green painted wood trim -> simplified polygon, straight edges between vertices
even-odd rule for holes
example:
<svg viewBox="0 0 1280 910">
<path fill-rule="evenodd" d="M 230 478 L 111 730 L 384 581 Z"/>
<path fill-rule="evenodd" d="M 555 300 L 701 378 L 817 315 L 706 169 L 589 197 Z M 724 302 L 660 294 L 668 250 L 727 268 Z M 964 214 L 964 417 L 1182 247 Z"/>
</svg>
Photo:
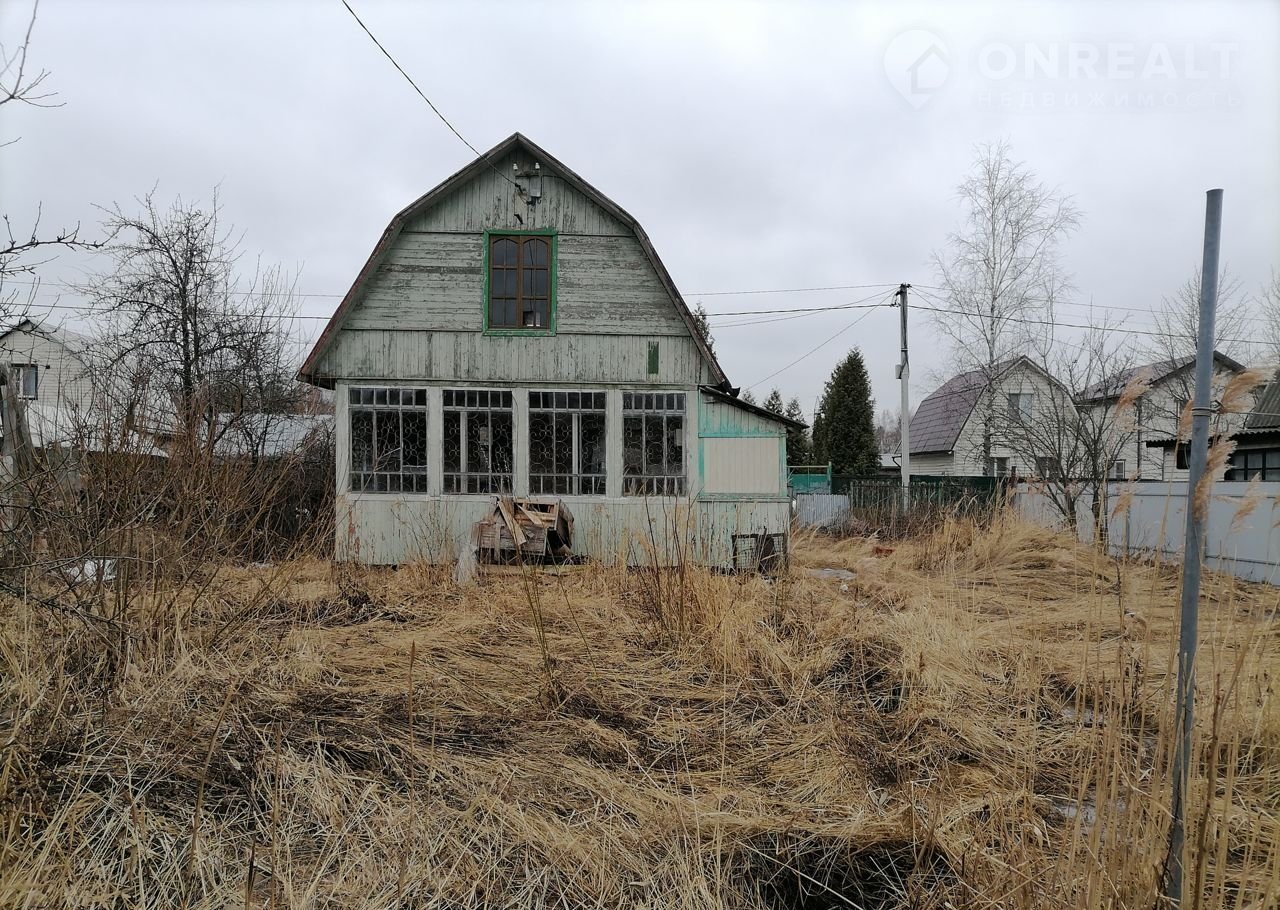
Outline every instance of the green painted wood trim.
<svg viewBox="0 0 1280 910">
<path fill-rule="evenodd" d="M 551 336 L 556 335 L 558 278 L 558 233 L 553 229 L 497 230 L 487 230 L 483 231 L 483 285 L 482 296 L 483 334 L 487 336 Z M 490 303 L 489 299 L 490 281 L 490 260 L 491 238 L 495 236 L 542 236 L 550 238 L 549 281 L 549 324 L 547 329 L 525 328 L 489 328 Z"/>
<path fill-rule="evenodd" d="M 659 374 L 659 341 L 649 341 L 648 346 L 648 374 L 652 376 Z"/>
</svg>

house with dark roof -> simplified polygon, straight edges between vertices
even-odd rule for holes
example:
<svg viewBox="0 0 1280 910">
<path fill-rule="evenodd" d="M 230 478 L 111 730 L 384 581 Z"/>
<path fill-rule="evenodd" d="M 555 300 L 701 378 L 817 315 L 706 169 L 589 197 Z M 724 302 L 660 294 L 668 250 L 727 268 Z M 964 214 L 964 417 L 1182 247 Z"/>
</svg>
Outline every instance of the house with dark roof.
<svg viewBox="0 0 1280 910">
<path fill-rule="evenodd" d="M 1047 466 L 1021 463 L 1019 456 L 1008 447 L 1002 427 L 1011 414 L 1026 421 L 1043 409 L 1059 383 L 1029 357 L 1019 356 L 998 363 L 994 370 L 976 369 L 956 374 L 923 400 L 910 418 L 911 473 L 920 475 L 1005 476 L 1026 476 L 1038 473 Z M 990 393 L 991 439 L 989 456 L 985 454 L 984 435 L 984 398 Z"/>
<path fill-rule="evenodd" d="M 1228 481 L 1249 481 L 1255 478 L 1265 481 L 1280 481 L 1280 370 L 1254 396 L 1253 406 L 1246 414 L 1217 415 L 1214 420 L 1214 434 L 1209 441 L 1211 446 L 1221 439 L 1231 439 L 1235 445 L 1221 479 Z M 1187 479 L 1190 443 L 1185 439 L 1179 439 L 1175 423 L 1168 433 L 1152 437 L 1144 442 L 1149 461 L 1160 465 L 1161 479 L 1174 481 Z"/>
<path fill-rule="evenodd" d="M 1078 397 L 1078 406 L 1100 408 L 1112 406 L 1130 384 L 1141 376 L 1147 384 L 1147 390 L 1134 401 L 1133 432 L 1109 474 L 1115 479 L 1172 480 L 1185 470 L 1185 450 L 1166 465 L 1160 444 L 1169 442 L 1176 437 L 1179 418 L 1193 395 L 1195 357 L 1191 355 L 1131 367 L 1085 389 Z M 1214 352 L 1215 388 L 1221 389 L 1231 376 L 1244 370 L 1244 365 L 1220 352 Z M 1224 415 L 1224 420 L 1241 423 L 1243 419 L 1234 415 Z"/>
<path fill-rule="evenodd" d="M 644 230 L 628 212 L 518 132 L 412 203 L 393 218 L 302 367 L 301 380 L 336 391 L 337 554 L 340 559 L 384 564 L 451 561 L 470 547 L 475 523 L 494 514 L 494 496 L 555 497 L 573 512 L 573 552 L 607 562 L 698 561 L 714 565 L 734 565 L 739 541 L 786 538 L 791 520 L 785 454 L 787 428 L 801 425 L 739 399 Z"/>
</svg>

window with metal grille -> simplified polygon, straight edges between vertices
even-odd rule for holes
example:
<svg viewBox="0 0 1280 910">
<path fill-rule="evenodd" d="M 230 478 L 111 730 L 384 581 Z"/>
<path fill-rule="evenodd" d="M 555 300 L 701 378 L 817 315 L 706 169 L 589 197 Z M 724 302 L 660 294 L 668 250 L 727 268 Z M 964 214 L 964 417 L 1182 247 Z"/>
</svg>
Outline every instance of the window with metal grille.
<svg viewBox="0 0 1280 910">
<path fill-rule="evenodd" d="M 350 487 L 352 491 L 386 493 L 427 492 L 427 389 L 418 388 L 352 387 L 349 392 L 350 444 L 351 456 Z"/>
<path fill-rule="evenodd" d="M 530 391 L 529 396 L 529 477 L 531 494 L 604 495 L 606 490 L 605 429 L 606 393 L 579 391 Z"/>
<path fill-rule="evenodd" d="M 491 235 L 489 239 L 489 280 L 488 325 L 489 329 L 531 329 L 550 330 L 552 314 L 552 238 L 547 236 Z"/>
<path fill-rule="evenodd" d="M 443 393 L 443 487 L 444 493 L 510 493 L 512 488 L 513 443 L 512 396 L 511 391 L 465 389 L 451 390 L 445 389 Z"/>
<path fill-rule="evenodd" d="M 685 395 L 681 393 L 628 393 L 623 394 L 624 495 L 683 495 L 685 491 Z"/>
</svg>

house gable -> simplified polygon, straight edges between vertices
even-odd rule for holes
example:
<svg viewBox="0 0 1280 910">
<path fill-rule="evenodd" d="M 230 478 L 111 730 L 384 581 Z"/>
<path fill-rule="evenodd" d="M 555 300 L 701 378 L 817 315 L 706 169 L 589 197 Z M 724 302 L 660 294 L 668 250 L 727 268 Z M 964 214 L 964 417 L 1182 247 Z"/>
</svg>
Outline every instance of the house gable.
<svg viewBox="0 0 1280 910">
<path fill-rule="evenodd" d="M 630 382 L 683 385 L 726 382 L 722 369 L 696 332 L 690 312 L 640 226 L 622 209 L 524 136 L 517 133 L 396 215 L 300 371 L 302 380 L 325 386 L 343 378 L 481 381 L 541 381 Z M 546 231 L 554 236 L 553 331 L 515 337 L 486 332 L 486 253 L 488 232 Z"/>
</svg>

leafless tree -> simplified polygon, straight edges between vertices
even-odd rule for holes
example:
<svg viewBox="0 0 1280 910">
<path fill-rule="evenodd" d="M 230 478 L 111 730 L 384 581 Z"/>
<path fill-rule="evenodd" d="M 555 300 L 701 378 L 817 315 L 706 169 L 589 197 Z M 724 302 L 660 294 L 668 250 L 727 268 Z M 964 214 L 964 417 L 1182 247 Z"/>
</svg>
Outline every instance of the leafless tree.
<svg viewBox="0 0 1280 910">
<path fill-rule="evenodd" d="M 1201 275 L 1198 266 L 1192 275 L 1171 294 L 1163 296 L 1160 307 L 1155 314 L 1156 333 L 1151 336 L 1147 348 L 1153 360 L 1174 359 L 1196 355 L 1201 289 Z M 1241 281 L 1224 266 L 1219 278 L 1215 317 L 1215 350 L 1239 360 L 1247 360 L 1254 352 L 1250 339 L 1258 335 L 1252 325 L 1254 317 Z"/>
<path fill-rule="evenodd" d="M 875 426 L 878 448 L 881 453 L 894 453 L 900 449 L 901 429 L 898 412 L 885 407 L 880 413 Z"/>
<path fill-rule="evenodd" d="M 1163 297 L 1155 318 L 1156 329 L 1143 347 L 1143 357 L 1157 364 L 1162 374 L 1172 371 L 1162 383 L 1168 393 L 1143 402 L 1144 417 L 1171 423 L 1182 421 L 1187 404 L 1194 396 L 1194 359 L 1196 354 L 1201 286 L 1199 267 L 1176 291 Z M 1249 361 L 1264 350 L 1268 336 L 1268 327 L 1256 325 L 1252 307 L 1239 279 L 1224 267 L 1219 278 L 1217 303 L 1215 313 L 1215 351 L 1247 366 Z M 1219 399 L 1232 370 L 1220 364 L 1214 371 L 1213 401 Z M 1244 419 L 1238 416 L 1227 420 L 1224 430 L 1232 433 Z M 1246 339 L 1258 338 L 1256 345 Z"/>
<path fill-rule="evenodd" d="M 114 238 L 106 250 L 113 269 L 80 289 L 98 306 L 108 311 L 108 343 L 102 347 L 110 361 L 104 370 L 124 395 L 136 421 L 139 409 L 176 416 L 175 435 L 211 446 L 244 414 L 277 414 L 290 412 L 301 393 L 292 376 L 294 366 L 286 329 L 295 307 L 294 283 L 278 270 L 268 269 L 245 281 L 238 276 L 239 249 L 230 229 L 222 227 L 216 191 L 209 207 L 177 201 L 162 209 L 151 193 L 139 200 L 140 213 L 127 213 L 118 205 L 106 211 L 105 231 Z"/>
<path fill-rule="evenodd" d="M 1043 333 L 1039 324 L 1051 321 L 1054 305 L 1069 289 L 1069 280 L 1057 261 L 1058 244 L 1077 227 L 1080 215 L 1069 197 L 1041 183 L 1027 165 L 1014 161 L 1008 143 L 980 145 L 972 172 L 957 189 L 964 219 L 961 228 L 949 236 L 947 248 L 932 256 L 941 289 L 940 310 L 933 318 L 938 329 L 950 340 L 957 369 L 982 372 L 986 390 L 980 400 L 983 463 L 989 470 L 997 401 L 995 380 L 1001 363 L 1026 350 L 1033 336 Z"/>
<path fill-rule="evenodd" d="M 33 275 L 38 265 L 47 260 L 39 258 L 42 254 L 51 254 L 59 249 L 94 249 L 101 245 L 101 241 L 89 242 L 80 239 L 80 227 L 64 228 L 51 234 L 41 234 L 40 213 L 38 210 L 29 229 L 16 229 L 8 213 L 0 214 L 5 233 L 0 238 L 0 322 L 10 322 L 26 310 L 22 293 L 11 286 L 9 279 L 16 275 Z M 46 70 L 33 70 L 28 60 L 38 9 L 38 1 L 33 3 L 30 16 L 16 46 L 0 40 L 0 108 L 9 103 L 37 107 L 58 107 L 55 93 L 45 89 L 44 84 L 50 73 Z M 0 138 L 0 148 L 18 142 L 18 138 Z"/>
<path fill-rule="evenodd" d="M 1261 314 L 1264 324 L 1266 350 L 1265 359 L 1272 364 L 1280 364 L 1280 273 L 1273 270 L 1268 284 L 1263 286 L 1259 295 Z"/>
<path fill-rule="evenodd" d="M 1045 392 L 1037 393 L 1031 414 L 1005 406 L 998 416 L 1001 442 L 1024 464 L 1036 466 L 1038 486 L 1069 527 L 1077 528 L 1080 501 L 1090 502 L 1095 532 L 1105 544 L 1108 514 L 1106 499 L 1107 481 L 1137 432 L 1136 404 L 1148 387 L 1149 373 L 1135 367 L 1133 350 L 1116 341 L 1115 327 L 1104 322 L 1089 330 L 1078 342 L 1055 337 L 1046 338 L 1033 359 L 1052 378 Z"/>
</svg>

